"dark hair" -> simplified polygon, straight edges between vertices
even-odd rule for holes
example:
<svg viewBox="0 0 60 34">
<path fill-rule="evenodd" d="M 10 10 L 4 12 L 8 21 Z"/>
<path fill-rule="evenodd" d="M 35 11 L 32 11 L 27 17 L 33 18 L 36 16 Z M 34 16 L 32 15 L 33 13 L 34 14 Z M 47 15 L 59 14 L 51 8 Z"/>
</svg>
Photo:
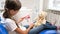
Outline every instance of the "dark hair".
<svg viewBox="0 0 60 34">
<path fill-rule="evenodd" d="M 5 7 L 4 5 L 5 12 L 3 13 L 3 17 L 6 18 L 10 18 L 10 15 L 9 10 L 19 10 L 21 8 L 21 4 L 19 0 L 6 0 L 5 3 Z"/>
</svg>

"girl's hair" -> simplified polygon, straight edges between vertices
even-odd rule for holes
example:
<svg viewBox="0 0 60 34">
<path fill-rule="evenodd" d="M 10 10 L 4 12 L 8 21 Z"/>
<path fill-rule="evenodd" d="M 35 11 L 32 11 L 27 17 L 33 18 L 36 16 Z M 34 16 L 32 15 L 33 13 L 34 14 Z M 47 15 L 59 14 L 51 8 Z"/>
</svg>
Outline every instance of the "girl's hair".
<svg viewBox="0 0 60 34">
<path fill-rule="evenodd" d="M 21 8 L 21 4 L 19 0 L 6 0 L 5 3 L 5 7 L 4 5 L 5 12 L 3 13 L 3 17 L 6 18 L 10 18 L 10 16 L 11 16 L 9 12 L 11 12 L 8 10 L 19 10 Z"/>
<path fill-rule="evenodd" d="M 35 26 L 43 24 L 44 23 L 42 23 L 45 18 L 46 20 L 47 12 L 43 11 L 39 12 L 39 14 L 37 20 L 35 24 Z"/>
</svg>

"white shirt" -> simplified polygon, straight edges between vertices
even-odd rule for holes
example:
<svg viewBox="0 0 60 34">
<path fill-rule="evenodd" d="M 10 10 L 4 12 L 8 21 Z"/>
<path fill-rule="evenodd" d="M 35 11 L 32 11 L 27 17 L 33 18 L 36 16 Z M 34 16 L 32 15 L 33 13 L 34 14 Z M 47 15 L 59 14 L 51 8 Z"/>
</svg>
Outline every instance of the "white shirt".
<svg viewBox="0 0 60 34">
<path fill-rule="evenodd" d="M 5 26 L 5 29 L 6 27 L 8 31 L 14 31 L 17 27 L 17 25 L 16 25 L 14 20 L 7 18 L 5 19 L 2 15 L 4 14 L 0 14 L 1 19 L 2 19 L 1 23 L 2 23 L 2 21 Z"/>
<path fill-rule="evenodd" d="M 5 24 L 8 31 L 14 31 L 17 27 L 18 26 L 14 23 L 16 22 L 8 18 L 5 20 Z"/>
</svg>

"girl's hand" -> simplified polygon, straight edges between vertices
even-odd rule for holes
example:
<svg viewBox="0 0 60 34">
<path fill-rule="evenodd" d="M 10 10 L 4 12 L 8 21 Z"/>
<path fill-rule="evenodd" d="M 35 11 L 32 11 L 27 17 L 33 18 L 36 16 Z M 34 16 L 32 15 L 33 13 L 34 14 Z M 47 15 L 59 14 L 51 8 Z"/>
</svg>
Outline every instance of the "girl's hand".
<svg viewBox="0 0 60 34">
<path fill-rule="evenodd" d="M 35 23 L 32 23 L 28 26 L 31 28 L 33 28 L 34 24 Z"/>
<path fill-rule="evenodd" d="M 24 18 L 20 18 L 20 22 L 24 20 Z"/>
<path fill-rule="evenodd" d="M 17 24 L 21 22 L 26 18 L 24 17 L 22 18 L 20 18 L 17 22 Z"/>
<path fill-rule="evenodd" d="M 22 18 L 20 18 L 20 21 L 23 21 L 25 18 L 28 19 L 31 17 L 28 15 Z"/>
<path fill-rule="evenodd" d="M 25 16 L 26 19 L 29 19 L 30 17 L 30 15 Z"/>
</svg>

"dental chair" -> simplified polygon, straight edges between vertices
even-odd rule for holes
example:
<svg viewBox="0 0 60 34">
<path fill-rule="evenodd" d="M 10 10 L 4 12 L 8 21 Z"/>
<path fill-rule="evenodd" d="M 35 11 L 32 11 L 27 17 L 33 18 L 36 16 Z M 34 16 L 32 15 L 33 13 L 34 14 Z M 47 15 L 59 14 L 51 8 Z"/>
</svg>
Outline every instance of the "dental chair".
<svg viewBox="0 0 60 34">
<path fill-rule="evenodd" d="M 4 26 L 3 25 L 2 23 L 1 25 L 1 17 L 0 20 L 0 34 L 8 34 L 8 32 Z"/>
<path fill-rule="evenodd" d="M 43 30 L 43 31 L 38 34 L 57 34 L 57 31 L 55 30 Z"/>
<path fill-rule="evenodd" d="M 8 32 L 5 27 L 0 24 L 0 34 L 8 34 Z"/>
</svg>

